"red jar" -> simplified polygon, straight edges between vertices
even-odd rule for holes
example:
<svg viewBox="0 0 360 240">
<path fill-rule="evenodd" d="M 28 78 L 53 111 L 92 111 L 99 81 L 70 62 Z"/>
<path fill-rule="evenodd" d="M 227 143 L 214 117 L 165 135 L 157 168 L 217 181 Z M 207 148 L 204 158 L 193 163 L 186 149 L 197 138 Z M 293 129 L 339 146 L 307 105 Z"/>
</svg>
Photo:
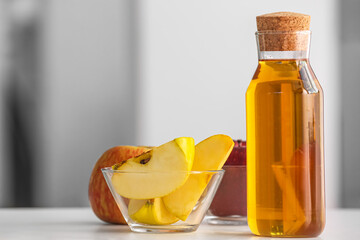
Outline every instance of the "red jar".
<svg viewBox="0 0 360 240">
<path fill-rule="evenodd" d="M 225 173 L 208 212 L 208 222 L 211 224 L 220 224 L 239 225 L 246 224 L 247 206 L 247 200 L 246 181 L 247 177 L 246 172 L 246 142 L 239 140 L 235 142 L 234 148 L 223 168 Z"/>
</svg>

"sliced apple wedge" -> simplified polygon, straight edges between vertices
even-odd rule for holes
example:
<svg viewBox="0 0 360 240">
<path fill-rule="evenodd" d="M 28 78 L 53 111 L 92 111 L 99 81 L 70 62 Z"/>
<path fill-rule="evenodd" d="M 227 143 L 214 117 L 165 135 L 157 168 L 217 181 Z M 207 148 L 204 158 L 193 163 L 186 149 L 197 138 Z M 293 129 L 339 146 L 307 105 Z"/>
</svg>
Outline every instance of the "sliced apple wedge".
<svg viewBox="0 0 360 240">
<path fill-rule="evenodd" d="M 181 220 L 185 221 L 193 209 L 200 197 L 207 185 L 210 176 L 202 175 L 197 175 L 191 174 L 185 184 L 173 192 L 167 195 L 162 198 L 166 208 L 170 212 Z"/>
<path fill-rule="evenodd" d="M 228 135 L 219 134 L 210 137 L 202 141 L 196 145 L 195 150 L 195 157 L 192 169 L 192 171 L 217 170 L 222 168 L 231 153 L 234 146 L 234 141 Z"/>
<path fill-rule="evenodd" d="M 157 198 L 153 199 L 147 200 L 130 199 L 128 207 L 128 213 L 131 219 L 140 223 L 150 224 L 157 225 L 162 225 L 171 224 L 177 222 L 179 219 L 167 211 L 165 207 L 161 198 Z"/>
<path fill-rule="evenodd" d="M 180 219 L 185 221 L 199 199 L 207 185 L 210 179 L 211 175 L 203 174 L 192 174 L 182 186 L 171 193 L 163 197 L 164 204 L 168 211 Z M 192 170 L 195 171 L 217 170 L 221 169 L 233 149 L 234 143 L 230 137 L 225 135 L 214 135 L 204 140 L 195 146 L 195 158 Z"/>
<path fill-rule="evenodd" d="M 164 196 L 175 190 L 179 187 L 184 184 L 188 177 L 193 164 L 195 147 L 193 138 L 185 137 L 181 137 L 153 149 L 137 157 L 129 159 L 113 166 L 113 170 L 121 170 L 121 172 L 115 172 L 112 177 L 112 183 L 115 190 L 121 196 L 132 199 L 151 199 Z"/>
</svg>

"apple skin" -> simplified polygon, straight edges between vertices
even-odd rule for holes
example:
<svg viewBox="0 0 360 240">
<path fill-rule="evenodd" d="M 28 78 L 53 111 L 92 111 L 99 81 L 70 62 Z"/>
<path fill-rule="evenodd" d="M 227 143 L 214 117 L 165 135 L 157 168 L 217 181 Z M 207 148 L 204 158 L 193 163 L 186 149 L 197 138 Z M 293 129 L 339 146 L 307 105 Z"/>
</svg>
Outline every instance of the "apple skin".
<svg viewBox="0 0 360 240">
<path fill-rule="evenodd" d="M 128 146 L 117 146 L 107 150 L 103 154 L 98 160 L 95 165 L 91 174 L 89 184 L 88 195 L 91 207 L 96 216 L 100 219 L 104 221 L 109 223 L 120 224 L 127 224 L 121 213 L 109 189 L 101 171 L 101 168 L 114 166 L 112 165 L 122 162 L 130 158 L 135 157 L 152 149 L 144 147 Z"/>
</svg>

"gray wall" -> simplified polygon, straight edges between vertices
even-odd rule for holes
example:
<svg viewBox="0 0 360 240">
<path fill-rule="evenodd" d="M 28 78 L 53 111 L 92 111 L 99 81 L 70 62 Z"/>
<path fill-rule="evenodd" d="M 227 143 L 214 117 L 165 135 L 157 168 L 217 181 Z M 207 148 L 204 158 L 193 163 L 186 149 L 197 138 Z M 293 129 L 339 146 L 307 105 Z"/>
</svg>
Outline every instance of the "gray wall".
<svg viewBox="0 0 360 240">
<path fill-rule="evenodd" d="M 88 182 L 92 168 L 101 153 L 114 145 L 136 145 L 135 121 L 137 92 L 136 87 L 134 33 L 134 10 L 136 1 L 128 0 L 24 0 L 0 0 L 0 7 L 0 115 L 0 207 L 19 206 L 47 206 L 51 207 L 88 206 Z M 13 114 L 8 113 L 14 110 L 8 99 L 15 103 L 17 119 L 25 130 L 17 132 L 19 128 L 14 122 Z M 11 139 L 17 140 L 19 132 L 26 135 L 26 141 L 13 146 Z M 16 167 L 20 165 L 25 166 L 22 172 Z M 32 168 L 25 168 L 30 164 Z"/>
<path fill-rule="evenodd" d="M 133 73 L 133 63 L 131 19 L 132 0 L 109 0 L 105 1 L 99 0 L 76 1 L 72 0 L 50 0 L 47 5 L 43 23 L 43 97 L 41 119 L 43 128 L 42 149 L 42 160 L 38 162 L 36 204 L 43 206 L 83 206 L 88 204 L 87 194 L 89 177 L 93 166 L 100 154 L 112 146 L 124 144 L 135 144 L 135 101 L 136 97 L 135 84 Z"/>
<path fill-rule="evenodd" d="M 342 206 L 347 207 L 360 207 L 360 91 L 360 14 L 360 1 L 354 0 L 344 0 L 339 2 L 341 3 L 341 86 L 340 90 L 342 98 L 342 138 L 338 139 L 339 147 L 342 146 Z"/>
<path fill-rule="evenodd" d="M 4 8 L 4 2 L 0 0 L 0 54 L 0 71 L 0 116 L 5 116 L 5 112 L 4 89 L 6 80 L 5 75 L 7 62 L 6 61 L 6 50 L 8 46 L 6 39 L 7 22 L 6 21 L 6 11 Z M 8 170 L 8 165 L 6 160 L 7 158 L 5 151 L 5 117 L 0 117 L 0 207 L 5 206 L 3 205 L 8 205 L 10 201 L 8 191 L 9 193 L 8 175 L 9 177 Z"/>
</svg>

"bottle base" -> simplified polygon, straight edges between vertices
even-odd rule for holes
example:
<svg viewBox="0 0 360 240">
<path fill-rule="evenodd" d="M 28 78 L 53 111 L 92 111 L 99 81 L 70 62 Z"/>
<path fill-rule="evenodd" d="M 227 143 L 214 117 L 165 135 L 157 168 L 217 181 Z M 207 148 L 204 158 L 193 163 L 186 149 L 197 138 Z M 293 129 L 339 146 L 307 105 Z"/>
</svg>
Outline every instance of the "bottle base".
<svg viewBox="0 0 360 240">
<path fill-rule="evenodd" d="M 289 226 L 287 223 L 287 227 L 284 227 L 283 221 L 279 221 L 275 220 L 276 221 L 264 220 L 257 220 L 255 225 L 253 221 L 248 219 L 249 227 L 252 233 L 258 236 L 265 237 L 291 238 L 310 238 L 319 236 L 323 232 L 324 226 L 322 223 L 318 222 L 303 225 L 297 228 L 289 228 Z"/>
</svg>

